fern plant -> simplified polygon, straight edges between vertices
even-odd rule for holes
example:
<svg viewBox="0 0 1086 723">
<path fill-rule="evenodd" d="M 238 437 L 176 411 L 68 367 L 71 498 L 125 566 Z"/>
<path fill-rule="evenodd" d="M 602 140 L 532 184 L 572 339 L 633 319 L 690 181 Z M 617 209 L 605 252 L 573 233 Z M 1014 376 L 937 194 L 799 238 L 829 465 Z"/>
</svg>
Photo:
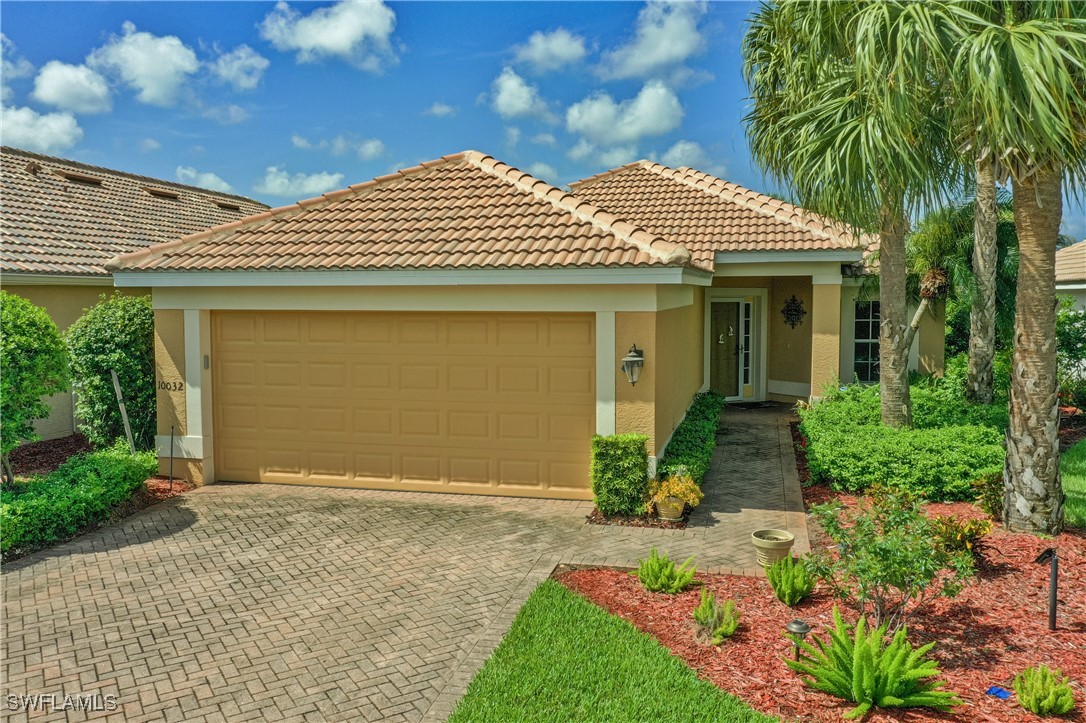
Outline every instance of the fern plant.
<svg viewBox="0 0 1086 723">
<path fill-rule="evenodd" d="M 693 610 L 692 615 L 696 623 L 699 637 L 704 640 L 708 640 L 714 645 L 719 645 L 727 638 L 731 637 L 737 630 L 740 619 L 733 600 L 729 599 L 725 600 L 723 604 L 717 602 L 712 591 L 702 588 L 701 603 Z"/>
<path fill-rule="evenodd" d="M 816 578 L 809 572 L 805 563 L 789 555 L 770 566 L 766 571 L 769 582 L 776 596 L 781 602 L 790 607 L 794 606 L 810 595 L 816 584 Z"/>
<path fill-rule="evenodd" d="M 1069 678 L 1063 677 L 1060 669 L 1050 670 L 1045 664 L 1040 666 L 1028 668 L 1017 675 L 1013 682 L 1013 687 L 1020 703 L 1024 708 L 1040 716 L 1068 714 L 1075 706 L 1074 695 L 1069 683 Z"/>
<path fill-rule="evenodd" d="M 941 674 L 936 662 L 926 657 L 934 642 L 914 649 L 907 639 L 905 628 L 899 629 L 890 642 L 886 643 L 887 625 L 869 631 L 862 616 L 854 628 L 845 624 L 836 605 L 833 610 L 834 624 L 828 644 L 815 637 L 815 644 L 800 642 L 801 654 L 799 661 L 785 660 L 788 666 L 804 676 L 808 686 L 859 705 L 844 715 L 847 720 L 862 717 L 874 707 L 925 707 L 945 711 L 961 702 L 953 692 L 940 690 L 946 682 L 935 679 Z"/>
<path fill-rule="evenodd" d="M 679 567 L 665 555 L 660 555 L 654 546 L 650 551 L 650 557 L 645 560 L 639 560 L 639 566 L 636 574 L 643 587 L 652 592 L 663 592 L 671 594 L 676 594 L 681 592 L 692 583 L 697 569 L 692 564 L 694 558 L 690 557 Z"/>
</svg>

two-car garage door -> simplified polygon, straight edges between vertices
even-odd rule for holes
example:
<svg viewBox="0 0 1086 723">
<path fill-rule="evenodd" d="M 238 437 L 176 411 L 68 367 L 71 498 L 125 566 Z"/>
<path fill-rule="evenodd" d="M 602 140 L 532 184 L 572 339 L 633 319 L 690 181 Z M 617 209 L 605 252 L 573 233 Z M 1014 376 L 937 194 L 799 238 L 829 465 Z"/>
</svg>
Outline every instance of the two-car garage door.
<svg viewBox="0 0 1086 723">
<path fill-rule="evenodd" d="M 593 314 L 521 314 L 342 312 L 213 312 L 213 359 L 215 473 L 219 480 L 284 483 L 585 499 L 589 498 L 589 444 L 595 425 L 595 361 Z"/>
</svg>

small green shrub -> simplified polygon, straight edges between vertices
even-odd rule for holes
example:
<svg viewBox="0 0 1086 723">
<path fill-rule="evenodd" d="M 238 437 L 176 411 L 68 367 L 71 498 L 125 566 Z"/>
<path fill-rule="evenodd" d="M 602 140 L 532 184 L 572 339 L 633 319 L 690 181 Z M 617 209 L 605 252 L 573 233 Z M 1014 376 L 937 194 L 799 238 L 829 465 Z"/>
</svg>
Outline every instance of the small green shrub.
<svg viewBox="0 0 1086 723">
<path fill-rule="evenodd" d="M 662 477 L 681 467 L 700 485 L 710 467 L 712 455 L 716 445 L 716 434 L 719 424 L 720 415 L 726 404 L 725 397 L 717 392 L 709 391 L 696 395 L 683 420 L 675 430 L 665 450 L 658 468 L 658 474 Z"/>
<path fill-rule="evenodd" d="M 115 446 L 70 459 L 53 472 L 25 483 L 4 486 L 0 494 L 0 550 L 29 549 L 43 546 L 72 536 L 88 526 L 105 522 L 114 506 L 127 500 L 156 470 L 157 460 L 154 452 L 142 452 L 132 456 L 125 441 L 119 439 Z"/>
<path fill-rule="evenodd" d="M 0 290 L 0 447 L 6 475 L 8 454 L 23 440 L 36 439 L 32 421 L 48 417 L 50 410 L 43 397 L 67 390 L 69 385 L 68 354 L 62 338 L 55 324 L 44 309 L 19 296 Z"/>
<path fill-rule="evenodd" d="M 769 582 L 778 600 L 791 608 L 810 595 L 816 584 L 816 579 L 808 570 L 804 562 L 788 555 L 772 565 L 766 571 Z"/>
<path fill-rule="evenodd" d="M 1056 343 L 1057 373 L 1061 403 L 1082 408 L 1086 407 L 1086 309 L 1076 307 L 1073 297 L 1065 296 L 1059 298 L 1056 323 Z"/>
<path fill-rule="evenodd" d="M 801 655 L 799 661 L 785 660 L 788 666 L 803 675 L 808 686 L 859 705 L 844 715 L 847 720 L 862 717 L 874 707 L 914 708 L 923 707 L 944 711 L 962 703 L 953 692 L 940 690 L 946 682 L 937 680 L 941 673 L 936 662 L 926 656 L 935 645 L 931 642 L 915 650 L 908 641 L 905 628 L 899 629 L 887 645 L 885 626 L 869 630 L 862 617 L 853 628 L 845 624 L 836 605 L 833 610 L 834 628 L 829 631 L 829 643 L 814 637 L 815 644 L 800 642 Z"/>
<path fill-rule="evenodd" d="M 676 594 L 681 592 L 691 584 L 696 573 L 696 568 L 692 564 L 694 557 L 688 558 L 681 566 L 677 567 L 666 554 L 660 555 L 654 546 L 650 551 L 649 559 L 639 560 L 639 566 L 636 575 L 645 589 L 651 592 L 664 592 L 670 594 Z"/>
<path fill-rule="evenodd" d="M 1068 714 L 1075 706 L 1074 695 L 1069 683 L 1069 678 L 1063 677 L 1060 669 L 1050 670 L 1045 664 L 1040 666 L 1028 668 L 1017 675 L 1013 682 L 1013 687 L 1020 703 L 1024 708 L 1040 716 Z"/>
<path fill-rule="evenodd" d="M 992 518 L 998 520 L 1002 520 L 1003 514 L 1004 484 L 1004 477 L 1003 470 L 981 478 L 973 483 L 974 498 L 978 506 Z"/>
<path fill-rule="evenodd" d="M 952 552 L 966 552 L 975 553 L 980 539 L 992 531 L 992 521 L 985 519 L 973 519 L 965 520 L 952 516 L 937 516 L 932 521 L 935 534 L 940 544 L 943 548 Z"/>
<path fill-rule="evenodd" d="M 647 460 L 647 436 L 635 434 L 606 436 L 594 435 L 591 447 L 591 474 L 594 499 L 597 508 L 603 515 L 638 515 L 643 511 L 648 493 Z"/>
<path fill-rule="evenodd" d="M 143 450 L 153 449 L 156 424 L 154 354 L 154 316 L 149 297 L 140 297 L 116 295 L 108 297 L 103 296 L 97 304 L 86 311 L 67 331 L 67 340 L 71 355 L 73 373 L 78 393 L 76 411 L 82 421 L 80 428 L 92 443 L 103 446 L 124 435 L 124 429 L 113 386 L 110 369 L 117 371 L 136 447 Z"/>
<path fill-rule="evenodd" d="M 904 490 L 874 489 L 870 501 L 861 501 L 855 511 L 848 511 L 838 502 L 815 506 L 811 511 L 826 533 L 837 545 L 840 554 L 823 551 L 807 558 L 810 570 L 820 580 L 826 583 L 837 598 L 850 603 L 876 627 L 886 625 L 893 632 L 904 625 L 909 615 L 935 598 L 956 596 L 974 569 L 973 555 L 969 552 L 948 550 L 938 540 L 935 523 L 924 514 L 916 497 Z"/>
<path fill-rule="evenodd" d="M 699 638 L 710 641 L 713 645 L 719 645 L 727 638 L 732 637 L 738 628 L 740 617 L 736 609 L 734 601 L 730 599 L 725 600 L 723 604 L 717 602 L 713 593 L 703 587 L 701 595 L 701 603 L 693 610 L 692 616 L 696 624 Z"/>
</svg>

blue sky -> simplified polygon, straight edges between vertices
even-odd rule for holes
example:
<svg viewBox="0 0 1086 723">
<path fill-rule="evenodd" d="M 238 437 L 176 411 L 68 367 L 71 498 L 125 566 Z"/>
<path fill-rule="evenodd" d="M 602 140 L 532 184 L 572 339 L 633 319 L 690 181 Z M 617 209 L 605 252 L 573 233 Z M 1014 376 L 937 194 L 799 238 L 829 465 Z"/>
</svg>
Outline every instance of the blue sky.
<svg viewBox="0 0 1086 723">
<path fill-rule="evenodd" d="M 3 42 L 3 143 L 108 167 L 230 191 L 280 205 L 470 147 L 485 152 L 551 182 L 561 185 L 633 160 L 649 157 L 669 165 L 690 165 L 758 190 L 774 190 L 751 162 L 742 127 L 746 91 L 741 75 L 740 38 L 751 3 L 708 4 L 436 2 L 382 3 L 375 0 L 361 3 L 167 2 L 91 3 L 4 2 L 0 7 Z M 1086 237 L 1086 214 L 1080 201 L 1065 208 L 1064 231 Z"/>
</svg>

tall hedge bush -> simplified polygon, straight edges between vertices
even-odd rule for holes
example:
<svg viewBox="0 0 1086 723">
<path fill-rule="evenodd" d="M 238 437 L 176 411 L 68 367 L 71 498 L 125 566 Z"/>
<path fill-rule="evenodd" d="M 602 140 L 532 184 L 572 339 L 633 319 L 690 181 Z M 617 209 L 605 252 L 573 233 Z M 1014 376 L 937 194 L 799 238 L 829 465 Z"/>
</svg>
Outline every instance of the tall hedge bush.
<svg viewBox="0 0 1086 723">
<path fill-rule="evenodd" d="M 6 477 L 9 468 L 7 456 L 22 440 L 38 438 L 31 422 L 48 417 L 50 410 L 43 397 L 65 391 L 69 388 L 68 354 L 61 335 L 55 324 L 44 309 L 19 296 L 0 291 L 0 448 Z"/>
<path fill-rule="evenodd" d="M 107 297 L 103 295 L 98 303 L 89 309 L 72 325 L 67 334 L 76 388 L 78 392 L 76 412 L 83 421 L 80 428 L 91 442 L 100 446 L 108 445 L 125 433 L 109 370 L 117 372 L 136 446 L 142 450 L 153 449 L 156 428 L 154 358 L 154 318 L 150 298 L 118 295 Z"/>
<path fill-rule="evenodd" d="M 647 435 L 623 434 L 607 436 L 595 435 L 592 440 L 591 451 L 591 473 L 593 493 L 597 509 L 604 515 L 638 515 L 642 513 L 648 492 L 647 463 Z"/>
<path fill-rule="evenodd" d="M 675 430 L 664 452 L 663 457 L 658 467 L 658 474 L 665 475 L 680 467 L 684 467 L 700 485 L 710 466 L 712 455 L 716 445 L 716 437 L 720 414 L 726 405 L 726 398 L 717 392 L 709 391 L 696 395 L 683 420 Z"/>
</svg>

